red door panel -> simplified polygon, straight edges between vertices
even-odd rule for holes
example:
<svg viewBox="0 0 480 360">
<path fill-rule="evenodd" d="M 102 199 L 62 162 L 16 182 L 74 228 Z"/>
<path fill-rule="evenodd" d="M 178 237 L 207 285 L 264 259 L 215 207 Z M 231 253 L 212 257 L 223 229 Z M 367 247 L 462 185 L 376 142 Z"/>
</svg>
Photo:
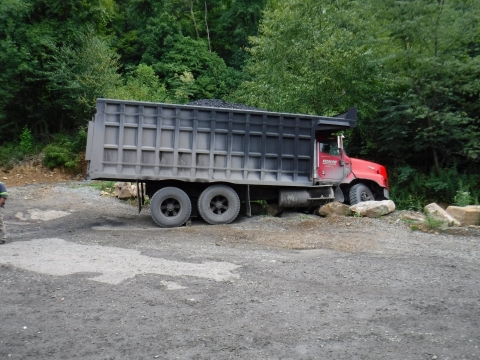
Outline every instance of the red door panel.
<svg viewBox="0 0 480 360">
<path fill-rule="evenodd" d="M 319 139 L 317 144 L 318 162 L 318 174 L 320 179 L 326 181 L 339 182 L 343 179 L 345 175 L 344 171 L 345 171 L 342 160 L 341 152 L 338 147 L 336 137 L 334 138 Z"/>
</svg>

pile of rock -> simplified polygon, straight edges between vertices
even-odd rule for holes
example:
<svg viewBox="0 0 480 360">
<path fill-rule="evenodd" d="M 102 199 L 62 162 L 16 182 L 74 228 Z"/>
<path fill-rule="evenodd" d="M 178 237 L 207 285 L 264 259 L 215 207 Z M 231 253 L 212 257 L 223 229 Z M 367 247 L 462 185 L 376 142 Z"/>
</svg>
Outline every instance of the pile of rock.
<svg viewBox="0 0 480 360">
<path fill-rule="evenodd" d="M 436 203 L 432 203 L 424 207 L 425 213 L 437 220 L 444 222 L 445 225 L 452 226 L 476 226 L 480 224 L 480 205 L 471 205 L 462 207 L 458 206 L 449 206 L 446 210 L 441 207 Z"/>
<path fill-rule="evenodd" d="M 393 201 L 389 200 L 382 201 L 371 201 L 361 202 L 357 204 L 350 206 L 344 204 L 339 202 L 332 202 L 325 205 L 319 208 L 315 212 L 315 214 L 323 217 L 334 216 L 347 216 L 356 215 L 358 216 L 376 218 L 385 215 L 389 214 L 395 210 L 395 205 Z"/>
<path fill-rule="evenodd" d="M 411 214 L 402 214 L 401 218 L 416 223 L 424 223 L 429 217 L 437 221 L 443 228 L 452 226 L 463 227 L 478 227 L 480 224 L 480 205 L 473 205 L 461 207 L 457 206 L 450 206 L 446 209 L 444 209 L 434 202 L 424 207 L 424 214 L 419 213 Z M 339 202 L 331 202 L 319 208 L 315 211 L 316 215 L 324 217 L 335 216 L 356 216 L 376 218 L 392 213 L 395 209 L 395 204 L 390 200 L 372 201 L 362 202 L 355 205 L 349 206 Z"/>
</svg>

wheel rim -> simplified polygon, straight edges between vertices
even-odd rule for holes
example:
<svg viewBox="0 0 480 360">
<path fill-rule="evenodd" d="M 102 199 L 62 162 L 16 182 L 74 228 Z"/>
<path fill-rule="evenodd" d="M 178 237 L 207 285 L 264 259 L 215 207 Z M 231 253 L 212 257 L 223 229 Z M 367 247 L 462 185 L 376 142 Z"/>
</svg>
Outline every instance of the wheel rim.
<svg viewBox="0 0 480 360">
<path fill-rule="evenodd" d="M 222 196 L 219 195 L 212 198 L 210 202 L 210 208 L 213 213 L 217 215 L 221 215 L 228 211 L 229 205 L 228 200 L 226 197 Z"/>
<path fill-rule="evenodd" d="M 361 192 L 360 199 L 361 197 L 361 201 L 370 201 L 371 199 L 370 195 L 366 192 Z"/>
<path fill-rule="evenodd" d="M 180 202 L 175 198 L 166 198 L 161 202 L 160 207 L 160 214 L 165 217 L 168 218 L 173 218 L 178 217 L 182 210 Z"/>
</svg>

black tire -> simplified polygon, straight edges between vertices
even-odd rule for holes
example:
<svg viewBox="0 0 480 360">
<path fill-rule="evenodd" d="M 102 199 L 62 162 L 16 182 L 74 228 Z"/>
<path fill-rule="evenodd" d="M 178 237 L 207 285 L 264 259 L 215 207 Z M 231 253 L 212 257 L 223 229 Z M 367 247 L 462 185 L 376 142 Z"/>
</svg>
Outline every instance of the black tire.
<svg viewBox="0 0 480 360">
<path fill-rule="evenodd" d="M 228 186 L 222 185 L 212 185 L 203 191 L 198 200 L 198 209 L 201 216 L 204 220 L 210 224 L 228 224 L 235 220 L 239 213 L 240 209 L 240 201 L 237 193 L 233 189 Z"/>
<path fill-rule="evenodd" d="M 190 218 L 192 205 L 189 197 L 183 190 L 173 187 L 166 187 L 159 190 L 153 195 L 150 206 L 151 215 L 156 224 L 165 228 L 177 227 L 182 225 Z"/>
<path fill-rule="evenodd" d="M 366 185 L 362 183 L 359 183 L 351 187 L 349 194 L 350 201 L 350 205 L 354 205 L 365 201 L 372 201 L 376 200 L 372 192 Z"/>
</svg>

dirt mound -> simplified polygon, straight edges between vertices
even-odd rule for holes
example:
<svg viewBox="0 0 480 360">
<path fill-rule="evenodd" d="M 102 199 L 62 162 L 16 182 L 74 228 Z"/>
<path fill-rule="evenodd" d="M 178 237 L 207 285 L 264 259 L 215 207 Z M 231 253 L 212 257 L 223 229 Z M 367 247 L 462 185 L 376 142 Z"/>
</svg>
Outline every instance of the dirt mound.
<svg viewBox="0 0 480 360">
<path fill-rule="evenodd" d="M 42 165 L 42 163 L 37 160 L 32 160 L 15 166 L 11 170 L 0 169 L 0 181 L 4 183 L 8 188 L 11 187 L 42 183 L 53 183 L 71 180 L 82 180 L 84 176 L 83 171 L 74 171 L 62 168 L 50 169 Z"/>
</svg>

